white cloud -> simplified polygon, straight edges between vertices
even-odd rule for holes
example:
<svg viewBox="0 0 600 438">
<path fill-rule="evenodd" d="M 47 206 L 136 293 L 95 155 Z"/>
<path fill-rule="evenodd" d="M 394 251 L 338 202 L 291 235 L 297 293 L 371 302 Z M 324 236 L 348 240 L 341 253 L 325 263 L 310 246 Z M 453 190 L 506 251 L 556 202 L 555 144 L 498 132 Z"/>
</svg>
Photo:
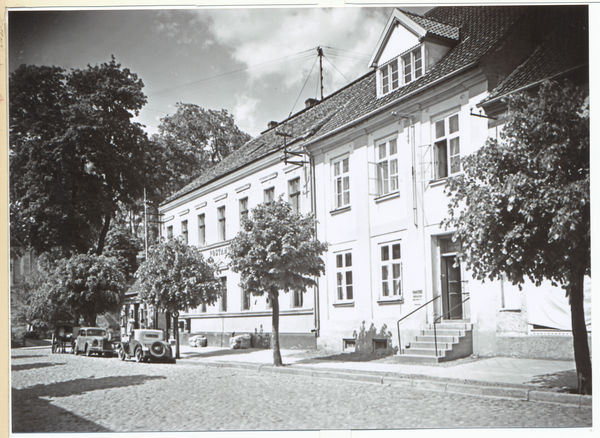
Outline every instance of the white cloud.
<svg viewBox="0 0 600 438">
<path fill-rule="evenodd" d="M 305 80 L 316 56 L 316 51 L 307 53 L 301 63 L 296 55 L 321 45 L 365 55 L 365 58 L 358 60 L 355 55 L 344 52 L 337 52 L 344 57 L 334 57 L 325 50 L 325 55 L 350 81 L 368 71 L 367 64 L 368 58 L 373 50 L 389 14 L 389 10 L 354 8 L 345 8 L 328 9 L 319 8 L 293 9 L 231 9 L 210 11 L 209 29 L 216 43 L 228 48 L 229 55 L 237 61 L 251 67 L 266 63 L 266 65 L 247 69 L 251 83 L 274 74 L 280 76 L 284 87 L 296 90 Z M 325 79 L 326 94 L 346 84 L 347 80 L 325 59 L 323 63 Z M 279 62 L 268 62 L 284 58 L 289 57 Z"/>
<path fill-rule="evenodd" d="M 235 97 L 235 101 L 234 108 L 232 112 L 237 126 L 243 131 L 253 136 L 256 136 L 261 132 L 254 127 L 258 126 L 257 119 L 257 110 L 260 104 L 260 100 L 249 96 L 245 94 L 237 94 Z"/>
</svg>

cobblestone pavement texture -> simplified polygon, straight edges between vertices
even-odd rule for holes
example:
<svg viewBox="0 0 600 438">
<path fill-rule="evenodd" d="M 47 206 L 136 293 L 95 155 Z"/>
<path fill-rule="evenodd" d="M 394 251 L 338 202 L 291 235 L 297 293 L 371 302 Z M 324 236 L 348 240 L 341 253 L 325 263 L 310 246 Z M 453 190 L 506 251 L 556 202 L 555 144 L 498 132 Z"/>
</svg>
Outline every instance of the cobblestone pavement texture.
<svg viewBox="0 0 600 438">
<path fill-rule="evenodd" d="M 116 358 L 86 357 L 67 354 L 51 354 L 48 349 L 12 350 L 12 432 L 108 432 L 238 430 L 288 430 L 446 428 L 530 427 L 587 427 L 592 425 L 592 409 L 561 405 L 440 393 L 374 384 L 236 369 L 206 367 L 190 361 L 180 361 L 176 364 L 157 364 L 122 362 Z"/>
</svg>

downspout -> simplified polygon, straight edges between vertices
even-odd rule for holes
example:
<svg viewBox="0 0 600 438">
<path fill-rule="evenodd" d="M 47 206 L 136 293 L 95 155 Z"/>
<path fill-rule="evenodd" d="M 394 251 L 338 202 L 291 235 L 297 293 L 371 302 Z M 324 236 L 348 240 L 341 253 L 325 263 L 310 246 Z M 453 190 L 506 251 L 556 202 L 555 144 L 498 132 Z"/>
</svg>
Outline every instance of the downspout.
<svg viewBox="0 0 600 438">
<path fill-rule="evenodd" d="M 315 239 L 317 239 L 317 231 L 316 208 L 316 195 L 315 191 L 316 187 L 315 176 L 314 168 L 315 170 L 314 157 L 309 155 L 310 186 L 311 192 L 311 213 L 313 213 L 314 217 L 315 235 Z M 320 316 L 319 293 L 319 288 L 318 277 L 315 282 L 316 284 L 314 287 L 314 328 L 310 331 L 315 333 L 317 339 L 320 335 Z"/>
</svg>

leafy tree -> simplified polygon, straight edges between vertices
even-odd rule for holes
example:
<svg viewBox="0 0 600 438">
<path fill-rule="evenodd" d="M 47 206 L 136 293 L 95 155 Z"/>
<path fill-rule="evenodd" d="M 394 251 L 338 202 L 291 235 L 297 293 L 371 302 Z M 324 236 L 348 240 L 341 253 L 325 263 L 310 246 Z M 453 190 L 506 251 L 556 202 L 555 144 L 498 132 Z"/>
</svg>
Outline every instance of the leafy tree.
<svg viewBox="0 0 600 438">
<path fill-rule="evenodd" d="M 28 306 L 27 319 L 38 326 L 46 325 L 51 327 L 58 321 L 71 321 L 78 322 L 81 316 L 84 320 L 86 325 L 96 326 L 96 315 L 118 310 L 122 304 L 125 287 L 125 279 L 119 262 L 115 257 L 98 256 L 94 254 L 79 254 L 71 257 L 58 260 L 55 265 L 49 264 L 40 270 L 43 280 L 35 282 L 27 300 Z"/>
<path fill-rule="evenodd" d="M 136 258 L 139 252 L 143 249 L 143 245 L 141 239 L 134 235 L 129 228 L 121 226 L 111 228 L 107 235 L 104 255 L 111 257 L 116 257 L 120 262 L 127 279 L 133 275 L 137 269 L 137 265 Z"/>
<path fill-rule="evenodd" d="M 271 343 L 273 350 L 274 366 L 282 366 L 279 342 L 279 304 L 278 297 L 280 291 L 288 292 L 293 291 L 305 292 L 307 287 L 316 285 L 315 278 L 325 272 L 324 262 L 320 256 L 327 248 L 329 244 L 319 242 L 315 237 L 315 228 L 314 219 L 309 215 L 293 214 L 291 206 L 280 198 L 276 201 L 266 204 L 261 204 L 252 210 L 252 218 L 243 218 L 242 223 L 243 230 L 238 233 L 231 243 L 229 253 L 232 271 L 241 273 L 241 289 L 256 296 L 266 295 L 272 304 L 272 322 Z"/>
<path fill-rule="evenodd" d="M 154 135 L 153 140 L 162 146 L 164 153 L 165 165 L 174 176 L 169 188 L 174 191 L 178 189 L 205 170 L 210 168 L 251 139 L 249 135 L 243 132 L 235 125 L 233 116 L 224 109 L 220 111 L 206 109 L 194 104 L 176 103 L 177 109 L 176 113 L 163 118 L 159 126 L 160 135 Z"/>
<path fill-rule="evenodd" d="M 68 72 L 56 67 L 21 66 L 10 75 L 9 91 L 10 99 L 10 159 L 11 249 L 30 247 L 40 253 L 58 246 L 75 253 L 86 253 L 94 247 L 96 254 L 101 254 L 111 221 L 120 204 L 129 205 L 142 196 L 144 186 L 155 194 L 162 168 L 154 164 L 163 155 L 160 147 L 148 139 L 140 124 L 131 121 L 146 102 L 142 82 L 135 73 L 115 62 L 114 57 L 110 62 Z"/>
<path fill-rule="evenodd" d="M 201 304 L 213 304 L 221 294 L 221 286 L 215 275 L 217 268 L 210 259 L 205 260 L 200 250 L 193 246 L 189 246 L 179 239 L 169 239 L 152 246 L 148 251 L 148 259 L 141 264 L 135 275 L 140 279 L 140 297 L 158 309 L 174 313 L 174 333 L 177 333 L 177 312 L 197 307 Z M 179 339 L 176 334 L 177 344 L 177 358 L 179 358 Z"/>
<path fill-rule="evenodd" d="M 527 278 L 538 286 L 545 280 L 550 280 L 553 285 L 561 285 L 569 298 L 579 392 L 586 395 L 592 393 L 591 364 L 583 306 L 584 275 L 590 275 L 590 187 L 589 98 L 586 91 L 567 83 L 543 82 L 537 96 L 516 93 L 508 98 L 507 122 L 500 136 L 501 140 L 489 139 L 481 149 L 463 160 L 464 174 L 449 180 L 447 187 L 452 197 L 449 207 L 450 216 L 442 224 L 457 227 L 455 236 L 462 244 L 462 257 L 478 280 L 499 278 L 503 272 L 513 284 L 523 284 Z"/>
</svg>

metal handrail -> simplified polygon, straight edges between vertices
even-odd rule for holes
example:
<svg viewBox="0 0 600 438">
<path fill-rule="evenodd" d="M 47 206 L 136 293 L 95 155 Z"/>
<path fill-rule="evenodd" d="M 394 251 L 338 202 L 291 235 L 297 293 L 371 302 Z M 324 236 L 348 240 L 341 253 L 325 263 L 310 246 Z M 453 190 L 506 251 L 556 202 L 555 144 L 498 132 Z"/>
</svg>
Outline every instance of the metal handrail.
<svg viewBox="0 0 600 438">
<path fill-rule="evenodd" d="M 438 357 L 437 342 L 437 338 L 436 325 L 439 320 L 445 315 L 443 313 L 442 315 L 435 319 L 434 319 L 433 323 L 434 333 L 435 354 L 436 357 Z M 460 303 L 448 310 L 445 314 L 450 314 L 451 311 L 460 306 L 465 302 L 469 300 L 470 296 L 464 300 Z"/>
<path fill-rule="evenodd" d="M 401 335 L 400 328 L 400 322 L 413 314 L 434 301 L 441 297 L 441 295 L 438 295 L 429 301 L 419 307 L 410 313 L 406 315 L 397 321 L 398 336 L 399 346 L 399 353 L 403 352 L 402 351 Z"/>
</svg>

